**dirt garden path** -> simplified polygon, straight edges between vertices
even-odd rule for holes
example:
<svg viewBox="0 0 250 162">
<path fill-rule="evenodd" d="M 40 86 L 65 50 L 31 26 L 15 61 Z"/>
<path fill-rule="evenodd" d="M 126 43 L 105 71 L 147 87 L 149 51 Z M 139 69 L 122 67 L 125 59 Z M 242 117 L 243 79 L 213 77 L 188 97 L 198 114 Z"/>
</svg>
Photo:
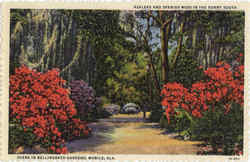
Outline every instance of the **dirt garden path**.
<svg viewBox="0 0 250 162">
<path fill-rule="evenodd" d="M 158 127 L 157 123 L 144 123 L 141 118 L 142 114 L 136 115 L 123 115 L 119 114 L 121 115 L 116 115 L 109 119 L 103 119 L 96 123 L 92 123 L 88 126 L 92 128 L 92 135 L 90 138 L 86 139 L 77 140 L 67 144 L 67 147 L 70 153 L 95 154 L 196 154 L 198 147 L 196 146 L 199 142 L 179 140 L 173 137 L 177 134 L 168 134 L 159 128 Z"/>
</svg>

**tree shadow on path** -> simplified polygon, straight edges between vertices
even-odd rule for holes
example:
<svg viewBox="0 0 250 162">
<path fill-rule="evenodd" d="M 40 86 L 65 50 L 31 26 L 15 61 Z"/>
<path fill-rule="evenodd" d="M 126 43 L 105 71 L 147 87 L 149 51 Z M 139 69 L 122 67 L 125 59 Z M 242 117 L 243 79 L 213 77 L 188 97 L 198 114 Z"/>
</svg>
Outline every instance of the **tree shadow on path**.
<svg viewBox="0 0 250 162">
<path fill-rule="evenodd" d="M 96 147 L 107 143 L 112 143 L 112 136 L 110 136 L 114 133 L 114 129 L 120 127 L 120 126 L 116 124 L 116 125 L 109 122 L 101 122 L 96 123 L 91 123 L 87 125 L 92 129 L 92 134 L 89 138 L 76 140 L 66 143 L 66 146 L 69 152 L 73 153 L 74 152 L 86 151 L 90 152 L 94 152 Z"/>
<path fill-rule="evenodd" d="M 101 119 L 97 122 L 88 124 L 88 125 L 92 130 L 92 134 L 89 138 L 76 140 L 65 143 L 67 148 L 70 153 L 79 152 L 96 152 L 97 147 L 106 144 L 113 143 L 114 138 L 113 140 L 112 134 L 114 134 L 114 130 L 117 128 L 124 126 L 125 123 L 136 123 L 141 122 L 144 120 L 141 118 L 128 115 L 127 117 L 117 117 L 113 116 L 112 118 L 102 119 Z"/>
</svg>

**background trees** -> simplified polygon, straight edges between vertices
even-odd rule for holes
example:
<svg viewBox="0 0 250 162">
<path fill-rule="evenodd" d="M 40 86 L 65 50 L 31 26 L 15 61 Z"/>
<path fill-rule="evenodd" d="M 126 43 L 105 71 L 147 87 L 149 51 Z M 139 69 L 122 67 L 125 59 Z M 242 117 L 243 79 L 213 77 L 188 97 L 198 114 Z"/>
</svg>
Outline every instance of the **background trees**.
<svg viewBox="0 0 250 162">
<path fill-rule="evenodd" d="M 77 80 L 83 80 L 95 89 L 96 95 L 105 97 L 107 102 L 111 102 L 118 103 L 122 105 L 128 102 L 135 102 L 142 105 L 150 105 L 159 104 L 160 99 L 159 93 L 163 84 L 167 82 L 177 81 L 181 83 L 186 87 L 199 80 L 203 77 L 201 71 L 195 69 L 201 65 L 203 70 L 215 65 L 216 62 L 223 60 L 234 60 L 236 53 L 244 53 L 244 13 L 236 11 L 229 12 L 207 11 L 113 11 L 91 10 L 24 10 L 11 10 L 10 73 L 12 74 L 15 68 L 23 64 L 31 68 L 43 72 L 53 68 L 59 68 L 61 72 L 60 75 L 68 81 Z"/>
</svg>

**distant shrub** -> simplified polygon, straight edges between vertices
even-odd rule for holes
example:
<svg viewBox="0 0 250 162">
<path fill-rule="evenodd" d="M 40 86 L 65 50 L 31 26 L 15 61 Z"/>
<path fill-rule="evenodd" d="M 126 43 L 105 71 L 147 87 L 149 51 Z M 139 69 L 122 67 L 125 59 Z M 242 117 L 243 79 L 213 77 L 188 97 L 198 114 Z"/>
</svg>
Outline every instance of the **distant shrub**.
<svg viewBox="0 0 250 162">
<path fill-rule="evenodd" d="M 81 80 L 73 80 L 69 85 L 71 90 L 71 94 L 70 96 L 71 98 L 74 102 L 77 109 L 79 113 L 78 114 L 81 119 L 85 119 L 86 120 L 91 121 L 96 118 L 96 117 L 92 115 L 96 114 L 96 105 L 97 107 L 96 99 L 93 88 L 91 87 L 85 82 Z"/>
<path fill-rule="evenodd" d="M 96 115 L 95 115 L 97 119 L 108 118 L 111 116 L 113 115 L 107 111 L 104 107 L 104 102 L 102 97 L 96 97 Z"/>
<path fill-rule="evenodd" d="M 102 102 L 102 104 L 108 104 L 112 102 L 107 98 L 108 97 L 103 96 L 101 96 L 100 99 Z"/>
<path fill-rule="evenodd" d="M 70 96 L 71 98 L 74 102 L 77 109 L 79 113 L 78 114 L 80 118 L 89 121 L 95 121 L 100 118 L 106 118 L 110 116 L 111 114 L 108 113 L 103 107 L 103 99 L 100 97 L 96 97 L 94 89 L 91 87 L 85 82 L 81 80 L 74 80 L 76 81 L 72 81 L 69 85 L 71 90 L 71 94 Z"/>
<path fill-rule="evenodd" d="M 160 122 L 160 120 L 163 114 L 164 110 L 163 110 L 161 105 L 154 105 L 148 118 L 149 121 L 152 122 Z"/>
</svg>

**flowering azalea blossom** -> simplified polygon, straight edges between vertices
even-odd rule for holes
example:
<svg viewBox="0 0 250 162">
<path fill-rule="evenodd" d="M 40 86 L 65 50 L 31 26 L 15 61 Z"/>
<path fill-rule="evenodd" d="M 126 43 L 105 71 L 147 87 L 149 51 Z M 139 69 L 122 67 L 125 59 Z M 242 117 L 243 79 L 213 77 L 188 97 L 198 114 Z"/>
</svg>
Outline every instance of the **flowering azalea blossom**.
<svg viewBox="0 0 250 162">
<path fill-rule="evenodd" d="M 22 67 L 16 69 L 14 75 L 10 76 L 10 119 L 16 119 L 23 128 L 23 133 L 26 133 L 28 129 L 36 136 L 39 143 L 46 144 L 46 147 L 48 147 L 49 152 L 61 154 L 62 153 L 67 153 L 67 149 L 64 145 L 64 141 L 71 139 L 76 136 L 88 136 L 91 130 L 86 126 L 86 122 L 82 121 L 74 116 L 78 113 L 72 101 L 69 96 L 69 91 L 64 88 L 65 80 L 59 77 L 59 69 L 54 69 L 49 71 L 45 73 L 40 73 L 25 66 L 20 66 Z"/>
<path fill-rule="evenodd" d="M 230 65 L 224 62 L 218 62 L 215 67 L 211 67 L 205 70 L 204 73 L 207 77 L 207 79 L 194 83 L 189 89 L 185 88 L 182 84 L 176 83 L 168 83 L 164 85 L 161 94 L 163 98 L 161 103 L 164 108 L 165 106 L 166 116 L 170 123 L 170 117 L 175 114 L 175 108 L 181 108 L 188 112 L 195 117 L 201 118 L 203 111 L 207 111 L 209 108 L 213 108 L 217 105 L 220 104 L 224 105 L 225 109 L 225 114 L 230 111 L 230 106 L 232 102 L 243 105 L 244 93 L 244 65 L 238 65 L 233 71 Z M 243 57 L 243 54 L 240 54 L 240 57 Z"/>
</svg>

